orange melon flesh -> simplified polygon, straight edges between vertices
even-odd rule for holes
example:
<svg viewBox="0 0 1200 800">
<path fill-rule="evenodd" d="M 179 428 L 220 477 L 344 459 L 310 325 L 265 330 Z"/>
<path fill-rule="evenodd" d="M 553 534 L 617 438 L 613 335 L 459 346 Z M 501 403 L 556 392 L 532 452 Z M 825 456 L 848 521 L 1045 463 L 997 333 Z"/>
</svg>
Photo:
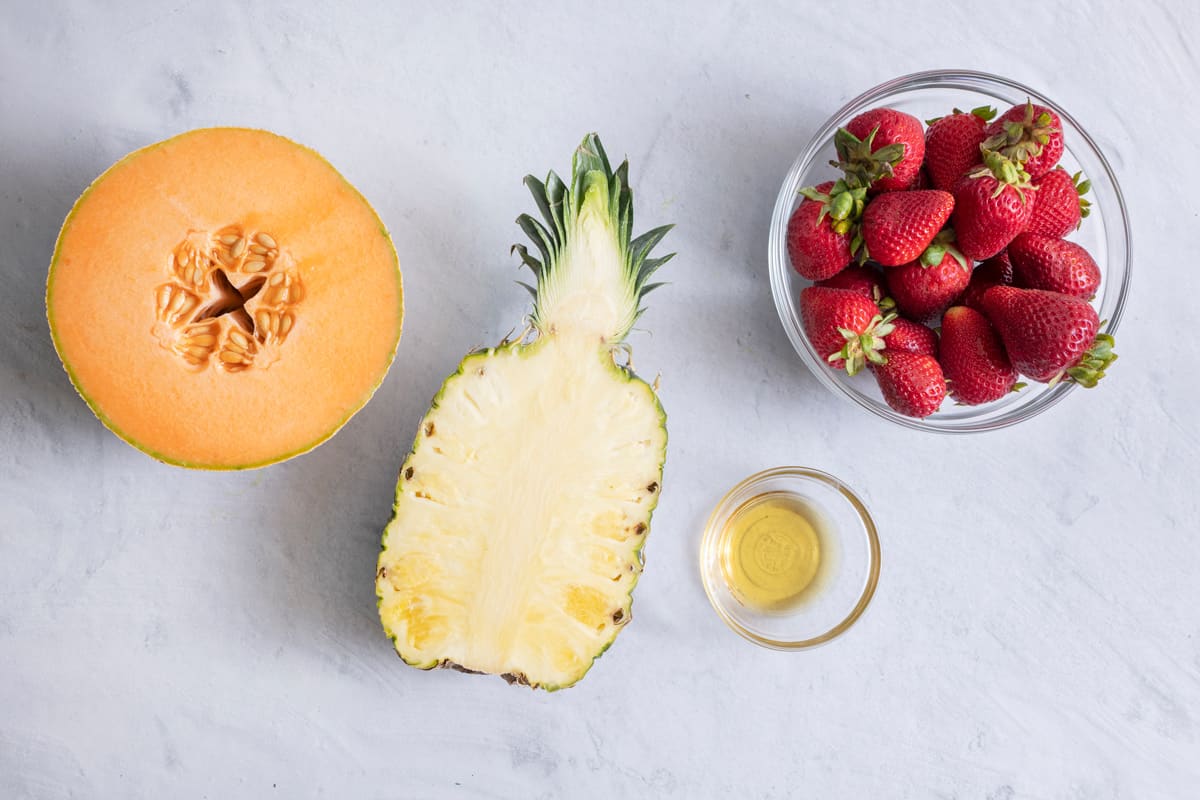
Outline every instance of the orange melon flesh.
<svg viewBox="0 0 1200 800">
<path fill-rule="evenodd" d="M 75 387 L 101 420 L 122 439 L 162 461 L 189 467 L 232 469 L 267 465 L 307 451 L 329 438 L 370 398 L 391 365 L 401 332 L 404 298 L 396 253 L 384 225 L 364 198 L 317 153 L 267 131 L 216 127 L 192 131 L 135 152 L 106 171 L 77 201 L 60 233 L 48 279 L 47 312 L 55 345 Z M 197 307 L 170 319 L 170 298 L 182 296 Z M 245 286 L 249 300 L 222 288 L 218 268 L 234 290 Z M 232 297 L 246 315 L 220 312 Z M 203 263 L 208 274 L 196 285 L 191 267 Z M 248 339 L 254 351 L 247 360 L 239 343 Z M 246 240 L 226 245 L 219 236 Z M 253 333 L 243 325 L 257 317 Z"/>
</svg>

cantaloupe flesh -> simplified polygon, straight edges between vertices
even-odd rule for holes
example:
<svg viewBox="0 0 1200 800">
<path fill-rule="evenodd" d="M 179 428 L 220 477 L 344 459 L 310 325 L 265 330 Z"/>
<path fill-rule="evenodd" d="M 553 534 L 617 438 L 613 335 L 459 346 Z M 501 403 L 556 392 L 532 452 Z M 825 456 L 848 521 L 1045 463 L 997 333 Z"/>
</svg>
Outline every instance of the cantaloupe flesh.
<svg viewBox="0 0 1200 800">
<path fill-rule="evenodd" d="M 402 325 L 402 287 L 395 251 L 384 225 L 361 195 L 316 153 L 269 132 L 225 128 L 193 131 L 131 154 L 100 177 L 78 201 L 60 235 L 48 281 L 47 306 L 55 343 L 74 384 L 104 423 L 122 438 L 159 459 L 186 466 L 238 469 L 266 464 L 307 451 L 332 435 L 365 403 L 382 380 L 394 356 Z M 156 288 L 168 280 L 174 250 L 192 230 L 216 231 L 233 223 L 270 233 L 296 263 L 305 291 L 294 326 L 272 366 L 232 374 L 213 367 L 193 371 L 154 337 Z"/>
</svg>

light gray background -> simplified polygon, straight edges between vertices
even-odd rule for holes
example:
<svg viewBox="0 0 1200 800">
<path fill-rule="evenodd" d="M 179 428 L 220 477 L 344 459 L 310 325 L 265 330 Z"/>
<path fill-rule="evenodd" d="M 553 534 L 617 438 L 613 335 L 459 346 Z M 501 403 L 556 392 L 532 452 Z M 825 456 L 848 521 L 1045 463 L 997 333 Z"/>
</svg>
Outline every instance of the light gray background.
<svg viewBox="0 0 1200 800">
<path fill-rule="evenodd" d="M 1174 798 L 1194 796 L 1200 777 L 1200 562 L 1195 352 L 1197 44 L 1200 15 L 1191 2 L 952 4 L 926 0 L 913 16 L 880 3 L 698 3 L 692 11 L 605 4 L 469 4 L 454 10 L 383 4 L 301 11 L 298 3 L 5 3 L 0 16 L 0 796 L 7 798 L 459 797 Z M 954 440 L 890 427 L 826 393 L 806 372 L 780 331 L 764 265 L 769 214 L 781 176 L 816 125 L 851 96 L 898 74 L 934 67 L 984 68 L 1031 84 L 1066 106 L 1097 138 L 1124 183 L 1134 226 L 1135 286 L 1118 338 L 1121 360 L 1104 384 L 1013 430 Z M 548 696 L 495 679 L 409 669 L 394 656 L 377 622 L 372 583 L 379 534 L 389 515 L 395 474 L 429 398 L 466 349 L 502 338 L 527 310 L 509 245 L 520 236 L 513 217 L 532 207 L 519 180 L 526 171 L 565 170 L 576 142 L 590 129 L 632 163 L 640 228 L 675 221 L 668 245 L 678 251 L 634 341 L 639 369 L 661 373 L 671 439 L 664 489 L 630 626 L 579 687 Z M 397 360 L 378 395 L 336 438 L 309 456 L 243 475 L 194 473 L 157 464 L 107 433 L 72 390 L 50 344 L 43 309 L 44 277 L 59 224 L 81 189 L 125 152 L 189 128 L 217 123 L 268 127 L 319 149 L 370 198 L 393 233 L 404 269 L 408 314 Z M 700 526 L 722 491 L 751 471 L 792 462 L 833 471 L 859 489 L 881 524 L 886 561 L 872 610 L 844 639 L 808 655 L 764 652 L 728 632 L 709 609 L 695 570 Z"/>
</svg>

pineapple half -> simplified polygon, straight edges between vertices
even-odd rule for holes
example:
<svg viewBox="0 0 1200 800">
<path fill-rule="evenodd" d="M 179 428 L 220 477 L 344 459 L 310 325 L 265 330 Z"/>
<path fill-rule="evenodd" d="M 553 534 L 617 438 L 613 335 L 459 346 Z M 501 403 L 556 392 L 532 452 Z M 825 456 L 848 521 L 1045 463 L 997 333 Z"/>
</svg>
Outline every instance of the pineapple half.
<svg viewBox="0 0 1200 800">
<path fill-rule="evenodd" d="M 648 257 L 671 226 L 657 228 L 631 240 L 632 204 L 627 160 L 614 173 L 598 138 L 591 133 L 575 152 L 570 187 L 551 171 L 544 183 L 529 175 L 525 179 L 546 224 L 524 214 L 517 221 L 540 253 L 536 259 L 520 244 L 513 248 L 537 276 L 530 337 L 467 355 L 443 385 L 421 425 L 398 481 L 393 519 L 384 531 L 375 587 L 383 625 L 404 662 L 423 669 L 444 665 L 469 672 L 500 674 L 509 681 L 552 690 L 577 683 L 630 619 L 631 594 L 642 568 L 642 549 L 659 495 L 666 445 L 665 415 L 653 389 L 617 358 L 629 351 L 624 339 L 642 312 L 641 297 L 656 287 L 647 278 L 672 256 Z"/>
</svg>

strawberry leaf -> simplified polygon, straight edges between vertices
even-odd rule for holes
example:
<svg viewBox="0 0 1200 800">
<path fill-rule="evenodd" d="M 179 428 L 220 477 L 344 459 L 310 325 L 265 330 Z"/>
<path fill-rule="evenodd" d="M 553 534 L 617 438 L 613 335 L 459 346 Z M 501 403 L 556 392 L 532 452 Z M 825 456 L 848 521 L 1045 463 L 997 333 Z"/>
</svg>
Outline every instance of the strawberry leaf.
<svg viewBox="0 0 1200 800">
<path fill-rule="evenodd" d="M 970 113 L 975 116 L 986 122 L 990 121 L 996 116 L 997 112 L 995 108 L 991 106 L 984 105 L 972 109 Z"/>
<path fill-rule="evenodd" d="M 904 158 L 906 146 L 898 141 L 873 151 L 873 142 L 880 128 L 877 124 L 864 139 L 860 139 L 843 127 L 838 129 L 834 135 L 834 142 L 838 160 L 829 162 L 833 166 L 842 170 L 845 176 L 845 184 L 852 189 L 860 189 L 864 191 L 876 181 L 894 174 L 893 166 Z"/>
</svg>

